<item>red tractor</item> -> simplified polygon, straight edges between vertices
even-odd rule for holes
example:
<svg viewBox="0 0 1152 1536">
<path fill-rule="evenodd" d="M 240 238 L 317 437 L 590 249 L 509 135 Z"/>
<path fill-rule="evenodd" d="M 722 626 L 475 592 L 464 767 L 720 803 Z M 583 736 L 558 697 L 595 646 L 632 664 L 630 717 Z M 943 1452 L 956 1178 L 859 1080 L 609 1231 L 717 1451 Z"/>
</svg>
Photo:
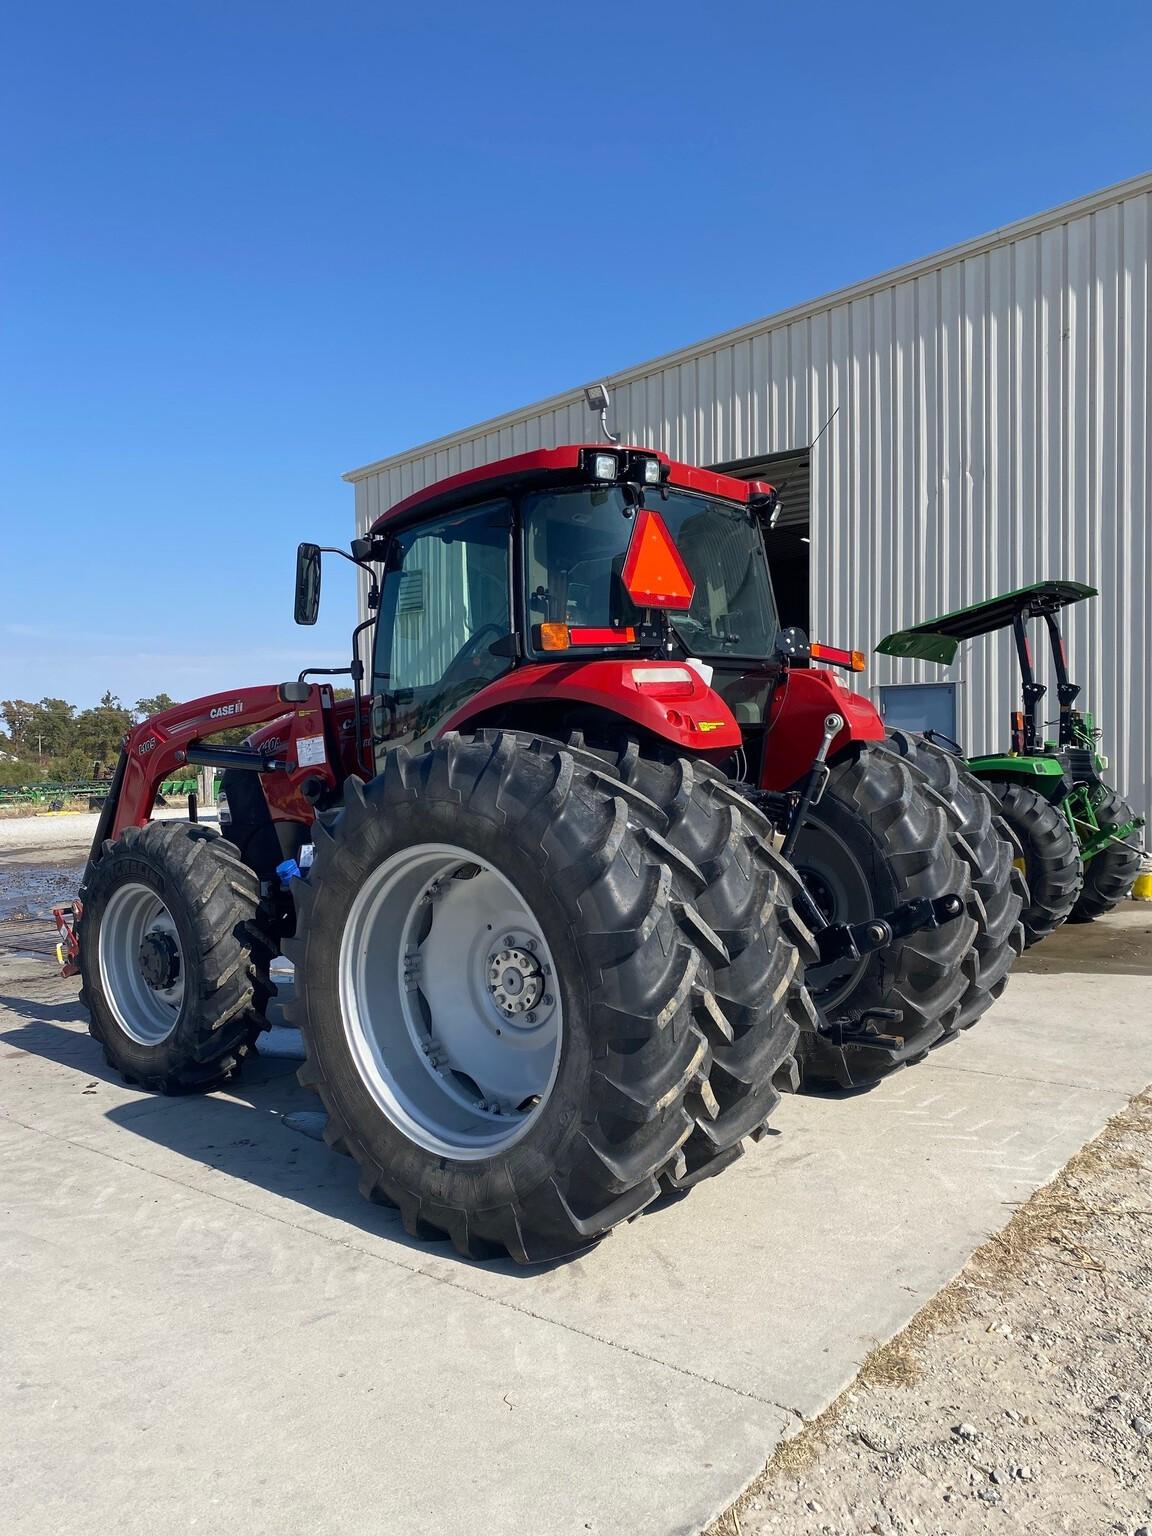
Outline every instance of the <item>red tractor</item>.
<svg viewBox="0 0 1152 1536">
<path fill-rule="evenodd" d="M 689 466 L 647 449 L 585 445 L 526 454 L 443 480 L 388 509 L 347 556 L 367 574 L 370 618 L 354 632 L 353 699 L 337 703 L 323 680 L 219 694 L 154 716 L 127 736 L 75 908 L 58 916 L 97 1039 L 125 1076 L 159 1092 L 208 1089 L 234 1071 L 262 1029 L 270 960 L 282 950 L 295 962 L 295 1012 L 308 1054 L 300 1079 L 318 1090 L 329 1113 L 328 1140 L 358 1160 L 364 1194 L 399 1206 L 410 1233 L 450 1236 L 463 1254 L 543 1261 L 582 1249 L 666 1190 L 682 1190 L 734 1160 L 799 1074 L 848 1086 L 875 1078 L 972 1022 L 999 992 L 1020 942 L 1021 886 L 991 799 L 954 758 L 918 738 L 886 734 L 872 706 L 814 660 L 855 671 L 863 660 L 778 629 L 764 546 L 775 491 Z M 158 783 L 189 764 L 224 767 L 223 837 L 197 822 L 149 822 Z M 300 546 L 295 618 L 316 622 L 321 549 Z M 213 733 L 250 725 L 243 747 L 213 746 Z M 368 687 L 358 645 L 372 631 Z"/>
</svg>

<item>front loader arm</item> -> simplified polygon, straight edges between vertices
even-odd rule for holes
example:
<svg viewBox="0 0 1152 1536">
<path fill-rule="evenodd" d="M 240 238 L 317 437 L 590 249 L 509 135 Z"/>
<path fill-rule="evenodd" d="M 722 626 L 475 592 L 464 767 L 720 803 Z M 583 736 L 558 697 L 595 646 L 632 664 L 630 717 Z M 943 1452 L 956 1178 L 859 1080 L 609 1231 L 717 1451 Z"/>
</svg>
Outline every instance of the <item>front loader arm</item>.
<svg viewBox="0 0 1152 1536">
<path fill-rule="evenodd" d="M 127 827 L 144 825 L 150 818 L 160 783 L 185 766 L 228 766 L 307 777 L 314 774 L 330 783 L 336 779 L 323 748 L 311 750 L 308 761 L 300 763 L 299 739 L 323 740 L 325 711 L 331 706 L 331 691 L 327 686 L 290 683 L 217 694 L 178 705 L 142 722 L 125 736 L 113 783 L 102 810 L 85 875 L 85 881 L 107 839 L 114 839 Z M 275 754 L 239 748 L 225 748 L 204 744 L 203 738 L 236 726 L 255 726 L 286 716 L 289 722 Z"/>
<path fill-rule="evenodd" d="M 76 903 L 53 910 L 62 941 L 56 948 L 64 976 L 78 971 L 79 943 L 76 926 L 92 871 L 102 856 L 106 842 L 116 839 L 126 827 L 148 823 L 160 784 L 175 771 L 186 766 L 219 766 L 245 768 L 262 773 L 284 773 L 301 801 L 302 814 L 311 815 L 310 804 L 299 792 L 307 779 L 318 779 L 327 787 L 336 784 L 338 765 L 334 768 L 325 744 L 325 720 L 332 710 L 332 690 L 325 685 L 291 682 L 208 696 L 181 704 L 147 719 L 124 736 L 112 784 L 101 811 Z M 275 752 L 213 746 L 202 739 L 236 726 L 256 726 L 284 717 L 286 723 Z"/>
</svg>

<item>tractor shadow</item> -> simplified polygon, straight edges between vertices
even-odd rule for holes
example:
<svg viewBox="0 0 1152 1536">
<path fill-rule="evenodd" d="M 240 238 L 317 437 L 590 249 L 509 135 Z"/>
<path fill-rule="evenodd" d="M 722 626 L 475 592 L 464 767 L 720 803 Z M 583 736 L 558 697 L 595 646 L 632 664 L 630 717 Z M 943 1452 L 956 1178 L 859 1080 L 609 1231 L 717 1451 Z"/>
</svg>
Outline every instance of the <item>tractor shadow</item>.
<svg viewBox="0 0 1152 1536">
<path fill-rule="evenodd" d="M 103 1111 L 106 1122 L 188 1160 L 188 1177 L 179 1179 L 190 1188 L 216 1193 L 212 1173 L 239 1180 L 266 1194 L 291 1202 L 405 1253 L 405 1268 L 420 1269 L 433 1258 L 529 1281 L 571 1261 L 524 1267 L 507 1259 L 479 1261 L 460 1256 L 448 1240 L 436 1242 L 408 1237 L 395 1210 L 368 1202 L 359 1194 L 356 1164 L 351 1159 L 331 1151 L 319 1137 L 319 1099 L 296 1083 L 297 1058 L 256 1055 L 228 1087 L 205 1095 L 162 1096 L 139 1093 L 106 1064 L 100 1046 L 87 1034 L 86 1015 L 75 1001 L 41 1002 L 13 995 L 0 995 L 0 1011 L 25 1021 L 3 1031 L 0 1055 L 30 1054 L 81 1075 L 86 1084 L 105 1084 L 134 1096 Z M 239 1198 L 255 1215 L 284 1220 L 284 1211 L 258 1194 L 252 1201 Z M 155 1161 L 146 1157 L 136 1164 L 147 1170 Z M 340 1237 L 316 1225 L 318 1235 Z"/>
</svg>

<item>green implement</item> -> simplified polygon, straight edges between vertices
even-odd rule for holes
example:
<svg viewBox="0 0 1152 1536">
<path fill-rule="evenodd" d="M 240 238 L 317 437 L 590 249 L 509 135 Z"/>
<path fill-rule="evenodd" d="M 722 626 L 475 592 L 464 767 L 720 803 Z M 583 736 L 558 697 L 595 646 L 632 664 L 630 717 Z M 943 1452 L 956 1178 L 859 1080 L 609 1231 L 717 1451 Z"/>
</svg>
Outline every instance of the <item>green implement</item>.
<svg viewBox="0 0 1152 1536">
<path fill-rule="evenodd" d="M 947 665 L 953 662 L 961 642 L 1011 627 L 1020 671 L 1023 708 L 1011 714 L 1009 751 L 970 757 L 966 766 L 1000 799 L 1002 813 L 1017 836 L 1032 900 L 1023 917 L 1027 942 L 1036 942 L 1066 919 L 1086 921 L 1107 911 L 1129 895 L 1141 862 L 1137 834 L 1145 822 L 1100 777 L 1109 763 L 1096 749 L 1100 734 L 1092 714 L 1074 707 L 1081 690 L 1071 679 L 1057 616 L 1062 608 L 1097 595 L 1095 588 L 1076 582 L 1049 579 L 889 634 L 876 647 L 877 653 Z M 1035 676 L 1027 626 L 1034 619 L 1042 619 L 1050 643 L 1059 711 L 1057 741 L 1045 738 L 1040 706 L 1048 690 Z"/>
</svg>

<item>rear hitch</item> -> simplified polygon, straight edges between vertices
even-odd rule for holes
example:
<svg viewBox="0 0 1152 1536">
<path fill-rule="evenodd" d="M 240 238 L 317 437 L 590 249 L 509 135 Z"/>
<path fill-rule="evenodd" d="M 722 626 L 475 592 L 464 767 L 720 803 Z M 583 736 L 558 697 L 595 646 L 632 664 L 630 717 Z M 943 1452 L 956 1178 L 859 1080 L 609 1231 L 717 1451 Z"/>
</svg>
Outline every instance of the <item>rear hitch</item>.
<svg viewBox="0 0 1152 1536">
<path fill-rule="evenodd" d="M 828 924 L 819 928 L 814 935 L 819 951 L 821 964 L 844 959 L 855 960 L 888 946 L 896 939 L 927 928 L 937 927 L 960 916 L 964 911 L 963 901 L 955 892 L 936 898 L 920 898 L 903 904 L 881 918 L 875 918 L 857 923 Z"/>
<path fill-rule="evenodd" d="M 868 1009 L 821 1020 L 815 1031 L 802 1031 L 797 1055 L 803 1083 L 810 1086 L 830 1085 L 845 1090 L 868 1087 L 898 1068 L 920 1059 L 944 1034 L 944 1025 L 938 1021 L 920 1027 L 910 1038 L 902 1029 L 903 1012 L 891 1009 Z M 884 917 L 853 924 L 827 924 L 814 931 L 820 963 L 844 959 L 860 959 L 902 937 L 925 928 L 939 926 L 962 915 L 965 906 L 959 895 L 951 893 L 935 899 L 921 898 L 901 905 Z M 805 890 L 802 895 L 811 904 Z"/>
<path fill-rule="evenodd" d="M 822 1022 L 817 1032 L 803 1032 L 799 1039 L 798 1060 L 803 1085 L 809 1087 L 831 1087 L 843 1090 L 856 1090 L 871 1086 L 900 1067 L 918 1061 L 944 1034 L 943 1025 L 936 1021 L 909 1037 L 901 1032 L 902 1014 L 900 1010 L 870 1009 Z"/>
</svg>

